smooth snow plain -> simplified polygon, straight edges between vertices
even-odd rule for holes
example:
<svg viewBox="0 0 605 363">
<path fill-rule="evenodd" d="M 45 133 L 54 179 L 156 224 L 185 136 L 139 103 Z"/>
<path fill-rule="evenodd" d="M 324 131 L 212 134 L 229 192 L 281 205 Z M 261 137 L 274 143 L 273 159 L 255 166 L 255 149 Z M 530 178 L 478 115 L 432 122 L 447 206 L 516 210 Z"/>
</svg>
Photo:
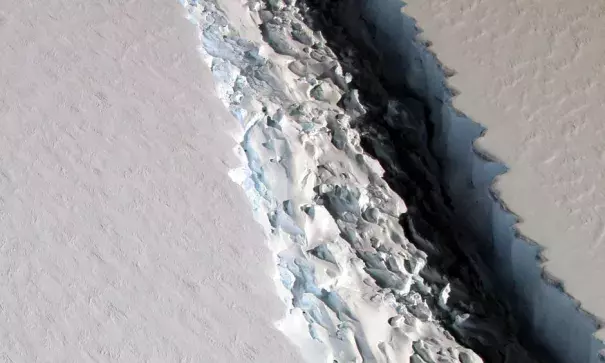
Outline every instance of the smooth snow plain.
<svg viewBox="0 0 605 363">
<path fill-rule="evenodd" d="M 299 351 L 273 326 L 282 308 L 271 279 L 271 259 L 264 236 L 246 205 L 244 193 L 228 178 L 227 170 L 240 164 L 231 149 L 237 142 L 224 131 L 237 128 L 237 123 L 215 95 L 212 77 L 197 51 L 197 30 L 186 20 L 184 8 L 174 1 L 101 1 L 79 0 L 17 1 L 0 1 L 0 293 L 0 359 L 4 362 L 301 362 Z"/>
<path fill-rule="evenodd" d="M 600 362 L 603 358 L 603 332 L 598 330 L 605 315 L 605 292 L 602 281 L 605 253 L 601 245 L 604 238 L 602 179 L 604 166 L 602 135 L 603 95 L 603 60 L 605 56 L 605 26 L 602 21 L 605 8 L 601 2 L 455 0 L 451 1 L 434 0 L 384 1 L 366 0 L 354 2 L 367 22 L 373 24 L 376 45 L 386 50 L 386 63 L 394 74 L 393 82 L 411 87 L 426 98 L 432 109 L 436 132 L 433 151 L 441 157 L 453 202 L 462 218 L 484 244 L 483 253 L 494 265 L 505 295 L 512 296 L 519 313 L 525 317 L 530 332 L 563 362 Z"/>
</svg>

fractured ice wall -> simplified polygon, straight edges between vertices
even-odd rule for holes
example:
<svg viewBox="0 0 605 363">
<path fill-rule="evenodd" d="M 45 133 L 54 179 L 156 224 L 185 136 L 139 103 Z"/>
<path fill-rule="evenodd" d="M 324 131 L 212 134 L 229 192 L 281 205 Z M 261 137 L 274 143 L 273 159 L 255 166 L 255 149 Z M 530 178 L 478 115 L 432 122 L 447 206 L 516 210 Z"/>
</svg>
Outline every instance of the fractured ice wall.
<svg viewBox="0 0 605 363">
<path fill-rule="evenodd" d="M 230 171 L 230 175 L 244 190 L 251 203 L 256 219 L 263 227 L 275 258 L 277 288 L 286 308 L 285 317 L 276 324 L 300 349 L 308 362 L 357 362 L 376 363 L 455 362 L 472 363 L 483 362 L 478 355 L 458 342 L 446 327 L 465 337 L 479 330 L 490 347 L 511 346 L 509 337 L 492 333 L 462 307 L 469 306 L 455 281 L 450 285 L 446 277 L 426 282 L 420 274 L 429 256 L 405 239 L 399 216 L 407 211 L 404 201 L 379 177 L 385 173 L 376 161 L 363 154 L 358 133 L 350 125 L 351 114 L 363 111 L 356 92 L 347 88 L 352 76 L 343 73 L 330 49 L 326 48 L 320 34 L 315 35 L 300 21 L 301 17 L 293 2 L 265 1 L 248 3 L 248 12 L 222 11 L 228 2 L 188 0 L 181 3 L 188 10 L 188 19 L 199 27 L 200 53 L 213 74 L 218 96 L 242 126 L 232 134 L 239 143 L 236 152 L 242 162 L 241 167 Z M 249 14 L 267 40 L 266 45 L 254 42 L 256 29 L 232 21 L 243 14 Z M 343 107 L 335 105 L 343 97 Z"/>
<path fill-rule="evenodd" d="M 560 362 L 591 363 L 602 361 L 599 353 L 605 346 L 593 336 L 598 327 L 592 317 L 578 309 L 578 303 L 563 292 L 560 287 L 544 279 L 540 258 L 540 247 L 518 235 L 514 227 L 517 220 L 494 195 L 491 186 L 495 178 L 506 171 L 506 167 L 500 163 L 489 160 L 475 152 L 472 142 L 485 131 L 482 126 L 456 111 L 451 106 L 452 92 L 448 89 L 444 70 L 422 41 L 418 37 L 419 31 L 414 21 L 402 11 L 402 2 L 398 0 L 350 0 L 346 17 L 350 19 L 350 24 L 360 24 L 360 17 L 367 25 L 368 33 L 359 32 L 359 25 L 347 29 L 355 36 L 373 44 L 384 55 L 383 64 L 392 86 L 398 88 L 411 88 L 426 101 L 431 111 L 431 120 L 435 130 L 432 144 L 433 152 L 442 165 L 444 182 L 461 223 L 475 234 L 479 242 L 476 247 L 490 266 L 494 266 L 494 278 L 524 323 L 527 342 L 536 341 Z"/>
</svg>

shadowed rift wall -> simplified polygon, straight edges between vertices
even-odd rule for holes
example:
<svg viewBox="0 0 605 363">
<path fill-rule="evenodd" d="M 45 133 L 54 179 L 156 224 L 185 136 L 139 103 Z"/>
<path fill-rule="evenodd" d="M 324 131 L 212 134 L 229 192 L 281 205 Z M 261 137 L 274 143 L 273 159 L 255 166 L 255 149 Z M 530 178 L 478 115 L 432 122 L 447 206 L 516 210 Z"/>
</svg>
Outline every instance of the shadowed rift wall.
<svg viewBox="0 0 605 363">
<path fill-rule="evenodd" d="M 343 7 L 343 23 L 348 24 L 347 31 L 354 37 L 365 42 L 369 42 L 382 53 L 384 67 L 392 87 L 411 89 L 426 101 L 431 111 L 431 120 L 435 131 L 432 143 L 432 151 L 443 167 L 443 183 L 447 190 L 460 223 L 477 237 L 473 244 L 479 251 L 487 264 L 493 267 L 494 279 L 524 325 L 525 341 L 547 351 L 559 361 L 566 363 L 595 363 L 603 361 L 599 354 L 605 345 L 593 335 L 599 327 L 593 317 L 579 309 L 576 302 L 542 272 L 541 247 L 517 234 L 515 227 L 518 218 L 509 211 L 493 192 L 492 185 L 497 177 L 508 170 L 503 164 L 478 154 L 473 147 L 473 142 L 484 133 L 485 128 L 454 109 L 451 104 L 452 91 L 448 89 L 444 69 L 419 37 L 421 24 L 417 25 L 402 9 L 404 5 L 400 0 L 348 0 Z M 358 26 L 363 23 L 367 24 L 365 28 Z"/>
</svg>

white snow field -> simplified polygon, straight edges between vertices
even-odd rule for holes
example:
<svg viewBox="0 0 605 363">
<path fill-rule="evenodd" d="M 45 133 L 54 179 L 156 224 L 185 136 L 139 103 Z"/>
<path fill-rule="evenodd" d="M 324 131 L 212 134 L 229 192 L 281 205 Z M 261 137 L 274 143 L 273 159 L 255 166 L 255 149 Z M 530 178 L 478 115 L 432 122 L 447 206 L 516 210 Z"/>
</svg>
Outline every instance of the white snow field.
<svg viewBox="0 0 605 363">
<path fill-rule="evenodd" d="M 357 2 L 365 20 L 374 25 L 374 39 L 377 47 L 388 50 L 386 63 L 393 69 L 393 82 L 410 86 L 429 101 L 436 130 L 433 147 L 440 156 L 454 205 L 467 224 L 476 234 L 502 283 L 501 288 L 514 298 L 518 312 L 525 317 L 529 329 L 564 363 L 598 362 L 605 359 L 602 340 L 605 334 L 597 323 L 605 318 L 605 293 L 603 277 L 605 270 L 605 188 L 605 151 L 603 118 L 605 114 L 605 3 L 598 1 L 405 0 L 366 0 Z"/>
<path fill-rule="evenodd" d="M 251 362 L 268 363 L 301 362 L 299 351 L 273 326 L 283 309 L 271 277 L 274 267 L 260 227 L 253 219 L 243 192 L 228 178 L 228 170 L 240 165 L 232 150 L 236 141 L 224 131 L 238 126 L 215 95 L 213 79 L 198 52 L 197 29 L 186 20 L 186 11 L 175 1 L 48 0 L 44 1 L 1 0 L 0 4 L 0 362 Z"/>
</svg>

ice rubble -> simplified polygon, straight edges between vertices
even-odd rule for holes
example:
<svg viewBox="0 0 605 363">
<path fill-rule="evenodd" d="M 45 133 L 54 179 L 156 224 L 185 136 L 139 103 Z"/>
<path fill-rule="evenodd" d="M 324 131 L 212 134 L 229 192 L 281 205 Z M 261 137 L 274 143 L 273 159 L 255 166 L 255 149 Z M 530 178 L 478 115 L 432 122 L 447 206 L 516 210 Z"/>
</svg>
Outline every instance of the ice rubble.
<svg viewBox="0 0 605 363">
<path fill-rule="evenodd" d="M 287 307 L 285 317 L 277 326 L 296 344 L 309 362 L 482 362 L 481 357 L 458 342 L 486 348 L 482 354 L 489 356 L 503 350 L 520 361 L 524 354 L 508 336 L 494 326 L 481 303 L 471 301 L 465 286 L 457 279 L 450 279 L 426 261 L 432 258 L 443 259 L 450 252 L 420 237 L 416 225 L 408 223 L 408 235 L 414 236 L 413 244 L 406 238 L 399 217 L 407 212 L 406 205 L 382 178 L 384 171 L 378 162 L 363 152 L 360 134 L 350 125 L 368 114 L 367 106 L 361 103 L 358 90 L 351 87 L 353 76 L 343 71 L 342 65 L 319 31 L 309 29 L 305 5 L 299 7 L 292 1 L 249 2 L 249 10 L 270 47 L 255 43 L 239 33 L 216 3 L 211 0 L 182 2 L 187 9 L 190 20 L 200 26 L 201 54 L 214 75 L 218 95 L 241 125 L 241 133 L 234 132 L 243 166 L 229 174 L 246 192 L 259 223 L 264 227 L 276 260 L 278 289 Z M 402 118 L 414 111 L 394 99 L 389 104 L 384 120 L 398 127 L 410 127 Z M 393 158 L 396 150 L 375 133 L 376 153 L 382 153 L 383 158 Z"/>
</svg>

